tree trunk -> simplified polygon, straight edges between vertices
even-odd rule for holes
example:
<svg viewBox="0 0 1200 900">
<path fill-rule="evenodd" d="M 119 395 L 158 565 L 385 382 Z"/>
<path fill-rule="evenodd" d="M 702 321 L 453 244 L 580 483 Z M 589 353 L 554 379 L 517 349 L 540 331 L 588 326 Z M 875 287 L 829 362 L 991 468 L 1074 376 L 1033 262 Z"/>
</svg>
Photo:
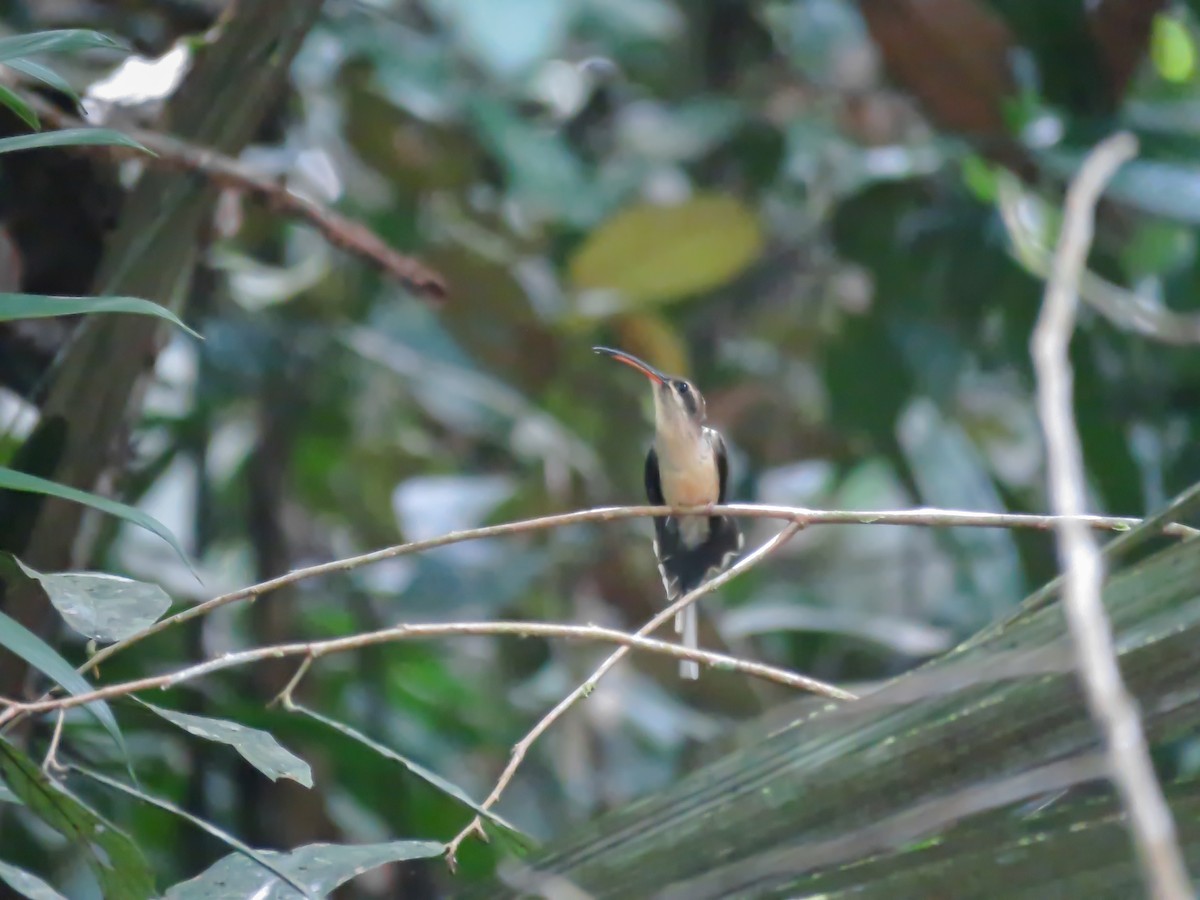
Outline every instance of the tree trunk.
<svg viewBox="0 0 1200 900">
<path fill-rule="evenodd" d="M 142 376 L 152 367 L 162 341 L 159 321 L 141 316 L 100 316 L 84 321 L 56 367 L 38 425 L 16 462 L 24 469 L 79 489 L 97 490 L 123 454 L 128 424 L 139 412 Z M 318 15 L 322 0 L 239 0 L 216 27 L 214 40 L 195 51 L 194 65 L 167 106 L 163 128 L 192 143 L 236 155 L 247 145 L 285 83 L 288 67 Z M 212 212 L 216 191 L 196 174 L 147 170 L 128 197 L 99 269 L 96 292 L 131 295 L 158 301 L 181 313 L 200 234 Z M 86 564 L 91 550 L 80 537 L 85 508 L 49 497 L 0 495 L 0 548 L 10 550 L 39 571 L 58 571 Z M 0 608 L 37 633 L 47 634 L 55 619 L 49 605 L 37 591 L 10 590 L 0 601 Z M 0 696 L 22 696 L 27 667 L 13 655 L 0 652 Z"/>
</svg>

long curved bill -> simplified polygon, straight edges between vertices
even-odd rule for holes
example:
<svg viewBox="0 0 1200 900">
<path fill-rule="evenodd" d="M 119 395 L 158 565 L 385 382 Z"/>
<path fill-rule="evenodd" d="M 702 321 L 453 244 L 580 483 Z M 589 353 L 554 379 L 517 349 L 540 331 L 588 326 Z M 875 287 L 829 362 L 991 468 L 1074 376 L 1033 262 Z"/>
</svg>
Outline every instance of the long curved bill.
<svg viewBox="0 0 1200 900">
<path fill-rule="evenodd" d="M 639 371 L 656 384 L 661 384 L 667 381 L 667 376 L 663 373 L 642 360 L 622 351 L 604 347 L 593 347 L 594 352 L 608 356 Z"/>
</svg>

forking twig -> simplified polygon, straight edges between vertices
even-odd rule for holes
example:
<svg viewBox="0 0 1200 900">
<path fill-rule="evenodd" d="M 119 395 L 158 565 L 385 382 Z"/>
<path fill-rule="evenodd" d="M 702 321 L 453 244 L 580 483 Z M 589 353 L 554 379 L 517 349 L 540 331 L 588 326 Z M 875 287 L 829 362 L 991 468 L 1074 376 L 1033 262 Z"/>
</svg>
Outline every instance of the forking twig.
<svg viewBox="0 0 1200 900">
<path fill-rule="evenodd" d="M 58 772 L 65 771 L 65 767 L 58 761 L 57 754 L 61 739 L 66 712 L 65 710 L 59 710 L 57 716 L 50 744 L 42 764 L 42 772 L 49 775 L 52 770 Z"/>
<path fill-rule="evenodd" d="M 472 540 L 514 535 L 585 523 L 604 522 L 683 512 L 669 507 L 636 506 L 595 508 L 449 533 L 438 537 L 406 543 L 303 568 L 210 599 L 159 621 L 135 635 L 101 649 L 76 671 L 82 674 L 97 667 L 111 657 L 156 634 L 234 602 L 252 600 L 304 580 L 349 571 L 384 560 L 400 557 Z M 937 527 L 972 527 L 1053 530 L 1056 516 L 1012 513 L 993 513 L 925 508 L 906 510 L 858 511 L 824 510 L 755 504 L 731 504 L 702 508 L 705 514 L 724 514 L 747 518 L 764 518 L 789 521 L 803 525 L 879 525 Z M 1126 517 L 1081 516 L 1079 521 L 1096 530 L 1127 531 L 1140 523 L 1141 519 Z M 0 699 L 0 729 L 11 724 L 28 705 Z M 1163 526 L 1163 534 L 1189 538 L 1200 533 L 1188 526 L 1173 523 Z"/>
<path fill-rule="evenodd" d="M 629 652 L 629 646 L 622 646 L 611 654 L 592 674 L 545 715 L 512 749 L 509 761 L 488 796 L 480 805 L 488 810 L 497 802 L 512 779 L 532 744 L 580 698 L 589 695 L 595 688 L 599 680 Z M 803 523 L 793 521 L 771 539 L 726 570 L 665 608 L 635 633 L 639 637 L 649 634 L 699 599 L 760 562 L 783 545 L 803 527 Z M 486 840 L 481 819 L 478 815 L 446 845 L 446 860 L 452 871 L 456 866 L 458 849 L 467 838 L 475 833 Z"/>
<path fill-rule="evenodd" d="M 58 711 L 156 689 L 169 689 L 216 672 L 265 660 L 299 656 L 304 659 L 285 687 L 272 702 L 287 705 L 293 692 L 314 661 L 322 657 L 387 643 L 468 635 L 508 635 L 526 637 L 554 637 L 589 640 L 622 645 L 621 654 L 636 648 L 743 674 L 838 699 L 855 699 L 855 695 L 807 676 L 761 663 L 645 637 L 645 629 L 633 635 L 618 630 L 591 625 L 561 625 L 550 622 L 485 622 L 407 624 L 365 633 L 317 641 L 272 645 L 227 654 L 176 671 L 108 685 L 88 692 L 28 702 L 7 700 L 4 705 L 22 713 Z"/>
<path fill-rule="evenodd" d="M 219 187 L 240 192 L 263 202 L 275 213 L 307 222 L 320 233 L 330 244 L 367 262 L 420 295 L 433 300 L 445 300 L 449 290 L 442 276 L 417 259 L 395 250 L 367 226 L 288 188 L 286 184 L 256 171 L 237 160 L 209 148 L 196 146 L 170 135 L 139 128 L 120 128 L 123 132 L 154 154 L 148 156 L 135 148 L 107 145 L 81 145 L 70 149 L 78 153 L 131 156 L 147 166 L 198 173 Z M 94 127 L 90 123 L 64 112 L 31 91 L 21 96 L 53 129 Z"/>
<path fill-rule="evenodd" d="M 281 576 L 216 597 L 159 621 L 141 632 L 98 651 L 79 671 L 83 672 L 100 664 L 138 642 L 180 623 L 209 613 L 229 603 L 256 598 L 307 579 L 351 570 L 385 560 L 427 551 L 467 541 L 526 533 L 577 524 L 647 517 L 685 511 L 669 507 L 632 506 L 595 508 L 449 533 L 435 538 L 411 542 L 296 570 Z M 1056 522 L 1053 516 L 1006 513 L 987 513 L 926 508 L 895 511 L 835 511 L 755 504 L 728 504 L 702 509 L 707 514 L 724 514 L 748 518 L 765 518 L 798 522 L 803 525 L 844 525 L 865 524 L 937 527 L 976 527 L 1024 529 L 1050 531 Z M 1140 518 L 1085 516 L 1080 519 L 1091 528 L 1110 531 L 1126 531 L 1140 523 Z M 1197 529 L 1173 523 L 1164 529 L 1164 534 L 1185 537 L 1198 535 Z"/>
<path fill-rule="evenodd" d="M 1046 289 L 1043 305 L 1032 339 L 1032 352 L 1038 387 L 1037 406 L 1046 441 L 1049 489 L 1053 511 L 1064 517 L 1056 523 L 1060 562 L 1064 570 L 1064 609 L 1076 652 L 1078 671 L 1089 709 L 1102 733 L 1107 748 L 1109 772 L 1126 811 L 1145 882 L 1153 897 L 1169 900 L 1193 897 L 1191 884 L 1176 837 L 1172 816 L 1154 772 L 1139 717 L 1119 671 L 1110 625 L 1099 593 L 1103 577 L 1100 551 L 1092 533 L 1075 518 L 1085 510 L 1085 484 L 1080 443 L 1074 420 L 1069 346 L 1075 325 L 1080 280 L 1092 238 L 1094 210 L 1100 194 L 1117 169 L 1136 154 L 1137 142 L 1130 133 L 1118 133 L 1098 145 L 1086 159 L 1067 193 L 1062 229 Z"/>
</svg>

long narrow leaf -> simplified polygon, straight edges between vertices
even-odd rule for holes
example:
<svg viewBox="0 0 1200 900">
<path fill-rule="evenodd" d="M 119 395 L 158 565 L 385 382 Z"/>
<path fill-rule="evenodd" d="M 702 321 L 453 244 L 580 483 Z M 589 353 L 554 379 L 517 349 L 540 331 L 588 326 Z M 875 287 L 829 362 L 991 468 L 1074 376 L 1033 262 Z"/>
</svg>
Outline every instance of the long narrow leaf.
<svg viewBox="0 0 1200 900">
<path fill-rule="evenodd" d="M 70 693 L 76 695 L 89 693 L 93 688 L 64 658 L 39 637 L 4 613 L 0 611 L 0 644 L 32 666 L 46 675 Z M 96 717 L 118 745 L 124 755 L 129 758 L 122 734 L 110 708 L 105 701 L 86 704 L 86 709 Z"/>
<path fill-rule="evenodd" d="M 293 704 L 292 709 L 337 731 L 372 750 L 385 758 L 396 762 L 438 790 L 507 831 L 522 844 L 528 846 L 530 840 L 513 825 L 473 800 L 461 788 L 444 778 L 351 727 L 298 704 Z"/>
<path fill-rule="evenodd" d="M 0 104 L 7 108 L 32 129 L 39 129 L 39 121 L 36 114 L 26 101 L 15 92 L 6 86 L 0 85 Z"/>
<path fill-rule="evenodd" d="M 6 62 L 20 57 L 48 53 L 77 53 L 84 50 L 95 49 L 125 49 L 121 43 L 109 36 L 96 31 L 84 29 L 64 29 L 46 31 L 0 38 L 0 62 Z"/>
<path fill-rule="evenodd" d="M 297 890 L 305 897 L 312 896 L 308 890 L 287 872 L 265 856 L 210 822 L 193 815 L 168 801 L 150 795 L 132 786 L 123 783 L 100 773 L 73 763 L 71 769 L 97 782 L 155 807 L 174 814 L 211 835 L 247 857 Z"/>
<path fill-rule="evenodd" d="M 87 297 L 0 293 L 0 321 L 98 313 L 123 313 L 153 316 L 171 322 L 199 339 L 199 334 L 182 322 L 173 312 L 157 303 L 135 297 Z"/>
<path fill-rule="evenodd" d="M 860 864 L 866 853 L 895 852 L 943 836 L 966 820 L 1047 792 L 1037 773 L 1049 764 L 1098 753 L 1103 747 L 1079 692 L 1072 649 L 1060 608 L 1048 606 L 1019 619 L 991 639 L 888 682 L 856 702 L 779 709 L 757 739 L 673 782 L 669 787 L 556 840 L 528 861 L 540 874 L 559 875 L 597 897 L 652 896 L 664 897 L 807 896 L 826 890 L 825 882 L 797 885 L 810 875 Z M 1200 671 L 1195 664 L 1195 645 L 1200 636 L 1200 541 L 1181 541 L 1111 575 L 1103 591 L 1127 686 L 1143 712 L 1145 732 L 1161 742 L 1194 735 L 1200 727 Z M 1130 866 L 1127 838 L 1116 828 L 1109 840 L 1084 836 L 1090 866 L 1112 860 L 1116 838 Z M 1039 897 L 1056 888 L 1053 851 L 1045 868 L 1023 889 L 1003 882 L 1013 895 Z M 999 882 L 992 878 L 989 893 L 973 892 L 951 879 L 953 896 L 994 896 Z M 509 887 L 491 883 L 483 897 L 514 897 Z M 854 896 L 926 896 L 928 892 L 903 890 Z M 1025 871 L 1019 858 L 1009 871 Z M 988 858 L 998 859 L 993 841 Z"/>
<path fill-rule="evenodd" d="M 939 896 L 952 884 L 955 898 L 1011 896 L 1034 897 L 1141 897 L 1143 885 L 1132 854 L 1119 802 L 1110 789 L 1088 795 L 1070 794 L 1031 814 L 1022 814 L 1019 807 L 1008 806 L 971 817 L 937 839 L 869 854 L 857 864 L 823 869 L 803 875 L 788 884 L 788 897 L 820 896 L 824 900 L 881 900 L 885 898 Z M 1176 781 L 1162 785 L 1176 822 L 1180 844 L 1190 862 L 1196 860 L 1200 844 L 1200 786 L 1194 781 Z"/>
<path fill-rule="evenodd" d="M 89 867 L 99 883 L 102 895 L 107 900 L 146 900 L 157 895 L 152 871 L 136 843 L 126 834 L 42 771 L 38 765 L 9 743 L 0 737 L 0 772 L 23 803 L 26 810 L 65 838 L 74 856 Z"/>
<path fill-rule="evenodd" d="M 0 778 L 0 803 L 12 803 L 19 804 L 23 801 L 9 788 L 2 778 Z"/>
<path fill-rule="evenodd" d="M 17 58 L 9 60 L 5 63 L 9 67 L 45 84 L 66 95 L 75 103 L 79 104 L 79 97 L 72 85 L 56 72 L 48 67 L 36 62 L 26 59 Z"/>
<path fill-rule="evenodd" d="M 0 489 L 37 493 L 55 497 L 87 506 L 137 525 L 159 536 L 171 546 L 185 563 L 191 566 L 190 560 L 173 534 L 165 526 L 149 515 L 131 506 L 87 492 L 59 484 L 55 482 L 0 466 Z"/>
<path fill-rule="evenodd" d="M 1169 523 L 1186 521 L 1200 505 L 1200 483 L 1186 489 L 1151 516 L 1146 518 L 1138 525 L 1108 541 L 1102 549 L 1102 557 L 1107 568 L 1111 571 L 1117 560 L 1151 540 L 1161 536 L 1163 527 Z M 1014 624 L 1048 605 L 1061 592 L 1064 576 L 1060 574 L 1030 594 L 1009 615 L 985 628 L 964 642 L 952 652 L 959 655 L 991 640 Z"/>
<path fill-rule="evenodd" d="M 10 888 L 30 900 L 67 900 L 64 896 L 55 890 L 42 879 L 12 864 L 0 860 L 0 881 L 4 882 Z"/>
<path fill-rule="evenodd" d="M 0 139 L 0 153 L 73 146 L 94 146 L 98 145 L 123 146 L 151 153 L 147 148 L 128 136 L 114 129 L 85 127 L 52 131 L 42 133 L 16 136 Z"/>
</svg>

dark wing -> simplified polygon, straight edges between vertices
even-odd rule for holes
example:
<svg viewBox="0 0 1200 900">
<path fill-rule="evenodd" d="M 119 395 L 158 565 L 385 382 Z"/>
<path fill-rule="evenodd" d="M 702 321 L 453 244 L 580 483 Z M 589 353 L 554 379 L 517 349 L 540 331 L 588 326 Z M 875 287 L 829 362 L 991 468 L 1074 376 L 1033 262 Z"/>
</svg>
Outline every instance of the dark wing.
<svg viewBox="0 0 1200 900">
<path fill-rule="evenodd" d="M 731 516 L 710 517 L 710 536 L 703 546 L 706 575 L 724 570 L 741 551 L 743 546 L 743 537 L 736 519 Z"/>
<path fill-rule="evenodd" d="M 718 473 L 718 485 L 719 489 L 718 504 L 724 504 L 726 500 L 728 483 L 728 457 L 726 445 L 722 435 L 714 429 L 706 428 L 710 442 L 714 449 Z"/>
<path fill-rule="evenodd" d="M 647 498 L 651 505 L 665 505 L 661 484 L 656 449 L 652 446 L 647 453 L 644 470 L 644 482 Z"/>
<path fill-rule="evenodd" d="M 680 581 L 678 569 L 678 562 L 682 548 L 678 527 L 674 518 L 667 516 L 655 516 L 654 520 L 655 534 L 654 549 L 660 573 L 668 599 L 672 600 L 680 595 Z M 652 445 L 647 454 L 644 470 L 644 481 L 647 498 L 651 505 L 666 505 L 662 490 L 656 451 Z"/>
<path fill-rule="evenodd" d="M 707 543 L 710 547 L 709 558 L 714 561 L 711 567 L 722 570 L 741 550 L 743 545 L 743 537 L 736 519 L 728 516 L 715 516 L 710 518 L 711 533 Z M 706 429 L 714 451 L 718 472 L 719 504 L 725 504 L 728 490 L 728 456 L 727 449 L 723 436 L 715 429 Z"/>
</svg>

